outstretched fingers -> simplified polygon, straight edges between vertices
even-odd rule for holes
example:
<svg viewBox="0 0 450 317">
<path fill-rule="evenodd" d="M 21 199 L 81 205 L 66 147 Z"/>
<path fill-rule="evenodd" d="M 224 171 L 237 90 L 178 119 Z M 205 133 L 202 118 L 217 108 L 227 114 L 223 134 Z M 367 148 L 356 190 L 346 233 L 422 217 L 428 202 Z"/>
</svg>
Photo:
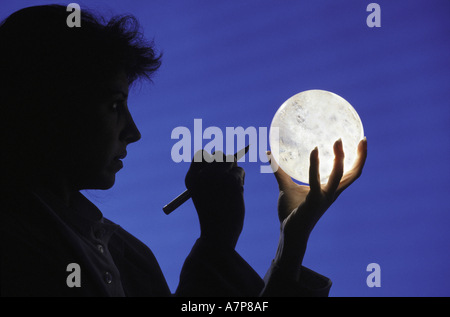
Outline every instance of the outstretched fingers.
<svg viewBox="0 0 450 317">
<path fill-rule="evenodd" d="M 342 140 L 340 139 L 335 142 L 333 147 L 335 158 L 332 171 L 330 175 L 329 179 L 324 190 L 329 194 L 335 195 L 334 194 L 338 187 L 341 181 L 343 174 L 345 153 L 344 155 Z"/>
<path fill-rule="evenodd" d="M 352 168 L 353 169 L 356 175 L 356 179 L 357 178 L 362 174 L 362 171 L 364 167 L 367 156 L 367 139 L 365 136 L 364 139 L 359 142 L 358 147 L 358 151 L 357 158 Z"/>
<path fill-rule="evenodd" d="M 351 169 L 343 175 L 341 182 L 337 191 L 337 196 L 344 190 L 348 187 L 358 178 L 359 178 L 362 173 L 365 163 L 367 156 L 367 140 L 365 137 L 358 145 L 357 153 L 357 157 L 355 162 Z"/>
<path fill-rule="evenodd" d="M 319 162 L 318 149 L 317 147 L 312 150 L 310 156 L 309 181 L 310 189 L 313 193 L 320 193 L 321 187 L 320 183 Z"/>
</svg>

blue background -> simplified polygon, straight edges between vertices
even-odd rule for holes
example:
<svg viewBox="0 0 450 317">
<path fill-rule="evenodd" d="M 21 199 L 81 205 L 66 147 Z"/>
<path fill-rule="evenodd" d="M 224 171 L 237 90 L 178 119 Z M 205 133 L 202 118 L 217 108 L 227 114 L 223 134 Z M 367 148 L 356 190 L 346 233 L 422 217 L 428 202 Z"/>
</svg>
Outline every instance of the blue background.
<svg viewBox="0 0 450 317">
<path fill-rule="evenodd" d="M 101 209 L 106 217 L 119 224 L 147 244 L 157 257 L 171 289 L 175 291 L 183 262 L 199 234 L 198 220 L 191 200 L 167 217 L 161 208 L 184 190 L 184 177 L 190 163 L 173 163 L 170 150 L 178 140 L 171 140 L 172 129 L 183 125 L 193 131 L 195 117 L 203 120 L 203 127 L 216 126 L 225 131 L 226 127 L 268 127 L 278 107 L 293 94 L 310 89 L 325 89 L 336 93 L 350 102 L 360 114 L 368 140 L 369 154 L 362 177 L 342 194 L 316 227 L 310 240 L 303 264 L 333 280 L 330 296 L 449 296 L 450 268 L 449 198 L 450 48 L 450 2 L 446 0 L 377 1 L 381 8 L 381 27 L 369 28 L 366 24 L 368 1 L 238 1 L 196 1 L 168 0 L 160 1 L 77 1 L 77 3 L 107 13 L 132 13 L 139 19 L 147 37 L 154 38 L 157 47 L 164 52 L 163 63 L 152 84 L 144 84 L 130 95 L 129 106 L 143 137 L 138 143 L 129 146 L 124 169 L 118 173 L 116 185 L 109 191 L 88 191 L 84 194 Z M 260 275 L 264 275 L 276 251 L 279 227 L 276 211 L 278 188 L 273 175 L 259 173 L 261 162 L 246 162 L 241 164 L 246 170 L 246 222 L 237 249 Z M 22 7 L 54 1 L 0 0 L 1 19 Z M 366 266 L 374 262 L 381 266 L 381 288 L 368 288 Z"/>
</svg>

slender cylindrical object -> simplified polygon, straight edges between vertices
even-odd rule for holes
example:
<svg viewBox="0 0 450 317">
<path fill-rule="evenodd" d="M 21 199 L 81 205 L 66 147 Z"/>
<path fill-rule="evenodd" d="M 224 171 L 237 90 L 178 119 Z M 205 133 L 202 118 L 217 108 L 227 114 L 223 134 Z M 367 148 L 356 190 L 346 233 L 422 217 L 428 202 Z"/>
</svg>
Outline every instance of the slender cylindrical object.
<svg viewBox="0 0 450 317">
<path fill-rule="evenodd" d="M 163 211 L 168 215 L 173 211 L 180 206 L 185 202 L 191 197 L 189 192 L 190 191 L 186 189 L 186 190 L 169 203 L 163 207 Z"/>
</svg>

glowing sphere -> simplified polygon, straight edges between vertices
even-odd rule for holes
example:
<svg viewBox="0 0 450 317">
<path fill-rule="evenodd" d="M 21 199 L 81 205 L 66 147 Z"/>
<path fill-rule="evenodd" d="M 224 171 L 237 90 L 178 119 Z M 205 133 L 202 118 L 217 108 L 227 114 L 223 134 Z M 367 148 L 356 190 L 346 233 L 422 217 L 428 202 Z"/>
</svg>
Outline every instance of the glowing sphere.
<svg viewBox="0 0 450 317">
<path fill-rule="evenodd" d="M 333 144 L 341 137 L 345 154 L 344 173 L 351 168 L 356 158 L 359 141 L 364 137 L 362 122 L 354 108 L 343 98 L 333 93 L 322 90 L 308 90 L 295 95 L 282 104 L 276 113 L 272 121 L 269 136 L 270 145 L 273 158 L 284 171 L 293 178 L 303 183 L 309 183 L 310 152 L 317 146 L 319 151 L 320 171 L 320 183 L 326 183 L 332 170 L 334 158 Z M 278 128 L 278 136 L 274 128 Z"/>
</svg>

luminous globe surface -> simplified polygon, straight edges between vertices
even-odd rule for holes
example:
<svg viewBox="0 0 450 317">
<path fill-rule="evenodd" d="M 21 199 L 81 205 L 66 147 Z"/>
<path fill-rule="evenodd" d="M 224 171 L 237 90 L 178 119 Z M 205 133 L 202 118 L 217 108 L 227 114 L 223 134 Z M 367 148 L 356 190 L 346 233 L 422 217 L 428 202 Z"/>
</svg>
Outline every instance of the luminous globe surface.
<svg viewBox="0 0 450 317">
<path fill-rule="evenodd" d="M 362 123 L 358 114 L 352 106 L 343 98 L 331 92 L 323 90 L 308 90 L 295 95 L 282 104 L 276 113 L 271 124 L 269 136 L 270 146 L 273 158 L 284 171 L 293 178 L 303 183 L 309 183 L 310 152 L 317 146 L 319 151 L 320 171 L 320 180 L 322 184 L 327 182 L 333 167 L 334 156 L 333 145 L 341 137 L 345 154 L 344 173 L 350 169 L 356 159 L 358 142 L 363 139 L 364 135 Z M 278 138 L 276 133 L 274 128 L 278 128 Z"/>
</svg>

